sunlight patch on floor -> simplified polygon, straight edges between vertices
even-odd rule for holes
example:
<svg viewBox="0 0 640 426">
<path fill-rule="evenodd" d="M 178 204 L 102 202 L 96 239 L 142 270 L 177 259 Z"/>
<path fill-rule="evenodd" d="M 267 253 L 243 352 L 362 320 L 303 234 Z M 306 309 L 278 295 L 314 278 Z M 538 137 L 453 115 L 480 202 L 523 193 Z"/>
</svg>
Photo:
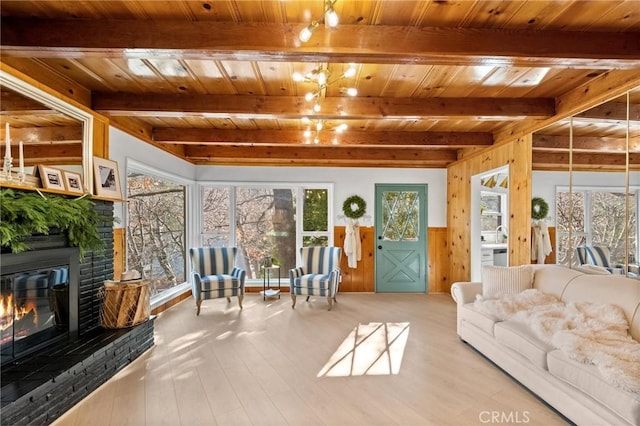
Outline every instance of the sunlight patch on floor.
<svg viewBox="0 0 640 426">
<path fill-rule="evenodd" d="M 356 326 L 338 348 L 316 377 L 336 377 L 370 375 L 394 375 L 399 373 L 405 348 L 409 333 L 409 323 L 369 323 Z"/>
</svg>

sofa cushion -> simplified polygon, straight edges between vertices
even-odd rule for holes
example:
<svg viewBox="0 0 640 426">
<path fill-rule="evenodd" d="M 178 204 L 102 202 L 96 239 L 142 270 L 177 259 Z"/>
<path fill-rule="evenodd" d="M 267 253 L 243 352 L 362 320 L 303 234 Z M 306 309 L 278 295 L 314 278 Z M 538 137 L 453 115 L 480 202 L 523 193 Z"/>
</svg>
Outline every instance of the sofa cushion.
<svg viewBox="0 0 640 426">
<path fill-rule="evenodd" d="M 588 364 L 584 364 L 571 360 L 561 350 L 555 350 L 548 353 L 547 358 L 548 369 L 551 374 L 560 379 L 574 386 L 609 408 L 631 424 L 640 424 L 640 395 L 635 394 L 628 392 L 613 385 L 603 379 L 596 366 Z"/>
<path fill-rule="evenodd" d="M 535 335 L 525 323 L 513 321 L 504 321 L 496 323 L 494 330 L 496 341 L 505 346 L 510 348 L 529 360 L 534 365 L 539 368 L 547 370 L 547 353 L 554 350 L 554 347 L 538 339 Z"/>
<path fill-rule="evenodd" d="M 533 287 L 533 268 L 529 265 L 525 265 L 513 267 L 490 266 L 486 265 L 482 269 L 482 294 L 483 298 L 498 298 L 510 294 L 516 294 Z"/>
<path fill-rule="evenodd" d="M 595 265 L 585 264 L 584 265 L 580 265 L 575 267 L 575 269 L 579 271 L 587 274 L 606 275 L 610 275 L 613 273 L 604 267 Z"/>
<path fill-rule="evenodd" d="M 460 319 L 470 323 L 493 337 L 494 335 L 494 326 L 499 319 L 491 315 L 482 313 L 475 308 L 474 303 L 469 303 L 460 307 L 459 312 Z"/>
</svg>

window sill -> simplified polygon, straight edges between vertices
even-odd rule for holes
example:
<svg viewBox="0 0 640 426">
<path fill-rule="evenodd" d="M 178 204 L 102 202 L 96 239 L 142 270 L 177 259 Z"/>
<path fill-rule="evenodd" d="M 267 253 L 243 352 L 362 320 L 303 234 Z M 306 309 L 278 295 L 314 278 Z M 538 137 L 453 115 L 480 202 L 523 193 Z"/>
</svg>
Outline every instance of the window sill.
<svg viewBox="0 0 640 426">
<path fill-rule="evenodd" d="M 164 304 L 173 300 L 177 298 L 190 291 L 191 291 L 191 286 L 189 282 L 184 282 L 153 297 L 151 301 L 151 309 L 152 311 L 156 309 Z"/>
</svg>

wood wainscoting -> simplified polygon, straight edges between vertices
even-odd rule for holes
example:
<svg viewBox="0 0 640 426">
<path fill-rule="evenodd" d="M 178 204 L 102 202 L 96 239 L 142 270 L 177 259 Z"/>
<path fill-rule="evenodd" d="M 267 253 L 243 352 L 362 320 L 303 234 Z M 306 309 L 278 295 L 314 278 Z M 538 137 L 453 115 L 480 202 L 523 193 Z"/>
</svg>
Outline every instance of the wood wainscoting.
<svg viewBox="0 0 640 426">
<path fill-rule="evenodd" d="M 348 267 L 346 256 L 342 256 L 341 262 L 342 276 L 342 282 L 340 286 L 340 292 L 375 292 L 375 235 L 373 227 L 360 227 L 360 236 L 362 247 L 362 257 L 355 270 Z M 428 229 L 428 257 L 427 261 L 428 273 L 428 292 L 448 292 L 450 287 L 448 275 L 449 267 L 447 232 L 447 227 L 433 227 Z M 125 228 L 114 228 L 114 278 L 117 279 L 125 268 Z M 334 245 L 340 247 L 344 247 L 345 226 L 336 226 L 334 230 Z"/>
<path fill-rule="evenodd" d="M 340 292 L 375 292 L 375 233 L 373 227 L 360 227 L 360 237 L 362 248 L 362 257 L 355 270 L 348 267 L 346 255 L 341 258 L 342 280 L 340 287 Z M 447 233 L 447 227 L 435 228 L 428 228 L 428 292 L 448 292 L 450 287 L 448 277 L 449 267 Z M 334 245 L 343 248 L 346 232 L 344 226 L 335 226 L 334 231 Z"/>
</svg>

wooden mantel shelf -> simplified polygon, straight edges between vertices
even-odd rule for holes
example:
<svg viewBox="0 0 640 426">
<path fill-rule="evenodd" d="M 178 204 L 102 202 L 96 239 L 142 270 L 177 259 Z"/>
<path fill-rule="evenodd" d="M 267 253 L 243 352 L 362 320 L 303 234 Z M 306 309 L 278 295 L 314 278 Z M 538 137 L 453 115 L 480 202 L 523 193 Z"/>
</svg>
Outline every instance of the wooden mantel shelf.
<svg viewBox="0 0 640 426">
<path fill-rule="evenodd" d="M 106 197 L 99 196 L 87 193 L 80 195 L 80 194 L 67 191 L 53 189 L 39 188 L 30 185 L 15 183 L 5 182 L 0 182 L 0 188 L 7 188 L 20 190 L 24 191 L 28 191 L 52 194 L 70 196 L 80 197 L 88 195 L 94 200 L 117 202 L 128 202 L 124 199 L 118 199 Z"/>
</svg>

